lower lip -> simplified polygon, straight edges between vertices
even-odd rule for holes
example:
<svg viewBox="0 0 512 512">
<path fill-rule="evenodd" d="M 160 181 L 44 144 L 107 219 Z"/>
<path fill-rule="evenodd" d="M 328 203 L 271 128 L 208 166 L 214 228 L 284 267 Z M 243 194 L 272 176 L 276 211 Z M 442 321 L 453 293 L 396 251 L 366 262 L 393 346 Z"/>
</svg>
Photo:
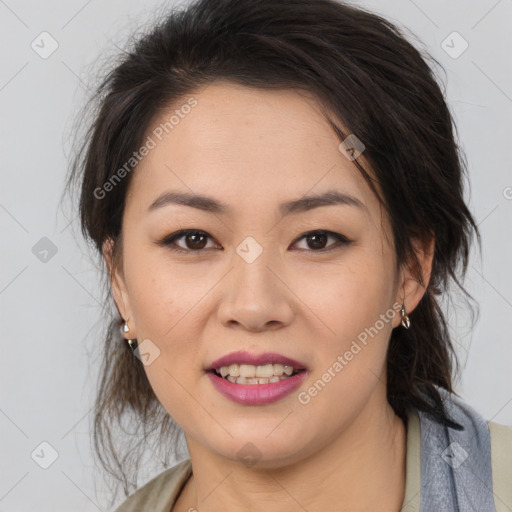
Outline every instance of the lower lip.
<svg viewBox="0 0 512 512">
<path fill-rule="evenodd" d="M 207 372 L 208 376 L 215 387 L 222 395 L 235 402 L 247 405 L 263 405 L 278 401 L 293 391 L 300 385 L 307 375 L 307 371 L 304 370 L 292 376 L 274 383 L 246 385 L 233 383 L 219 376 L 213 372 Z"/>
</svg>

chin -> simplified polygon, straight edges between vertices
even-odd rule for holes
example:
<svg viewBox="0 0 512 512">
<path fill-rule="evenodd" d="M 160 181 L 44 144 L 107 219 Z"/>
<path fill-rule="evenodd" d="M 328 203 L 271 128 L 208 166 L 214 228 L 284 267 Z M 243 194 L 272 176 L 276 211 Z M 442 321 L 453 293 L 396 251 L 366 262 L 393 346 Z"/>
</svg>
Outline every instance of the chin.
<svg viewBox="0 0 512 512">
<path fill-rule="evenodd" d="M 208 444 L 210 450 L 222 457 L 250 468 L 261 469 L 266 469 L 284 467 L 297 462 L 306 456 L 305 449 L 307 442 L 303 431 L 296 436 L 292 435 L 285 428 L 280 432 L 275 428 L 279 421 L 273 423 L 273 427 L 268 429 L 267 422 L 259 428 L 255 425 L 252 429 L 243 428 L 239 431 L 226 425 L 227 429 L 233 437 L 229 438 L 226 434 L 218 443 L 212 444 L 210 437 Z"/>
</svg>

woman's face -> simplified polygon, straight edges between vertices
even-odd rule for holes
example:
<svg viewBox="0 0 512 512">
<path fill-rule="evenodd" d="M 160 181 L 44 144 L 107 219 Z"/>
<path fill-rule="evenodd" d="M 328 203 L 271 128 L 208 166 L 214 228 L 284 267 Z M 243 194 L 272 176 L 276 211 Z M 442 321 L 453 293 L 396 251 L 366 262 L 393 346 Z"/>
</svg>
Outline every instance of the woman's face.
<svg viewBox="0 0 512 512">
<path fill-rule="evenodd" d="M 122 263 L 114 281 L 115 299 L 122 316 L 130 322 L 130 337 L 138 338 L 148 379 L 162 405 L 185 432 L 189 443 L 230 460 L 257 458 L 262 466 L 276 466 L 302 459 L 330 445 L 364 417 L 368 420 L 387 408 L 385 362 L 390 333 L 401 322 L 397 307 L 405 297 L 409 312 L 420 299 L 406 288 L 397 270 L 389 224 L 377 200 L 352 161 L 339 150 L 339 142 L 312 97 L 292 91 L 263 91 L 218 81 L 160 114 L 148 133 L 148 152 L 132 176 L 123 219 Z M 258 375 L 284 372 L 277 362 L 284 357 L 295 360 L 306 370 L 291 379 L 265 384 L 234 384 L 207 371 L 215 360 L 241 350 L 255 356 L 274 352 L 276 359 L 264 355 Z M 208 197 L 208 201 L 195 201 L 189 205 L 172 201 L 171 193 Z M 339 202 L 327 205 L 307 198 L 328 193 L 339 194 Z M 169 241 L 171 235 L 185 228 L 200 232 Z M 237 369 L 235 356 L 230 374 L 252 372 L 252 366 Z"/>
</svg>

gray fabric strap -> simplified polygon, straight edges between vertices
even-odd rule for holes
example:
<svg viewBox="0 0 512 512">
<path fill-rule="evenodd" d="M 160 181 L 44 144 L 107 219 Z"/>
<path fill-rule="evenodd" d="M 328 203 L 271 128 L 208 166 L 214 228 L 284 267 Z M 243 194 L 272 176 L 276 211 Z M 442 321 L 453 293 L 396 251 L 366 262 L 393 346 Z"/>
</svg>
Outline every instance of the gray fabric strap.
<svg viewBox="0 0 512 512">
<path fill-rule="evenodd" d="M 454 395 L 439 388 L 448 416 L 465 428 L 461 431 L 441 425 L 425 413 L 419 412 L 421 431 L 421 512 L 496 512 L 494 505 L 491 468 L 491 452 L 489 428 L 483 417 Z"/>
</svg>

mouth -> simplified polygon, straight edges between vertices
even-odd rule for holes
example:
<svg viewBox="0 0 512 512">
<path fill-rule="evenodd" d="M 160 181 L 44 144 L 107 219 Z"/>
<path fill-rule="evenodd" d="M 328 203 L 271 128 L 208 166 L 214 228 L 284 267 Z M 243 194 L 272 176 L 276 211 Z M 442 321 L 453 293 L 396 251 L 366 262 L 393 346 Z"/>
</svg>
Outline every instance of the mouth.
<svg viewBox="0 0 512 512">
<path fill-rule="evenodd" d="M 293 377 L 308 370 L 305 364 L 298 361 L 277 353 L 271 353 L 255 354 L 245 351 L 237 351 L 226 355 L 212 362 L 205 370 L 207 372 L 235 384 L 250 385 L 273 384 Z"/>
<path fill-rule="evenodd" d="M 269 384 L 279 382 L 290 378 L 307 370 L 304 368 L 297 368 L 290 365 L 286 365 L 279 363 L 269 363 L 261 365 L 241 364 L 236 363 L 206 370 L 211 373 L 234 384 L 251 385 Z"/>
<path fill-rule="evenodd" d="M 252 406 L 267 405 L 279 401 L 289 395 L 303 383 L 308 375 L 308 368 L 297 361 L 280 355 L 268 353 L 259 355 L 250 354 L 246 352 L 240 352 L 227 355 L 211 364 L 204 372 L 216 390 L 222 395 L 233 402 L 246 406 Z"/>
</svg>

